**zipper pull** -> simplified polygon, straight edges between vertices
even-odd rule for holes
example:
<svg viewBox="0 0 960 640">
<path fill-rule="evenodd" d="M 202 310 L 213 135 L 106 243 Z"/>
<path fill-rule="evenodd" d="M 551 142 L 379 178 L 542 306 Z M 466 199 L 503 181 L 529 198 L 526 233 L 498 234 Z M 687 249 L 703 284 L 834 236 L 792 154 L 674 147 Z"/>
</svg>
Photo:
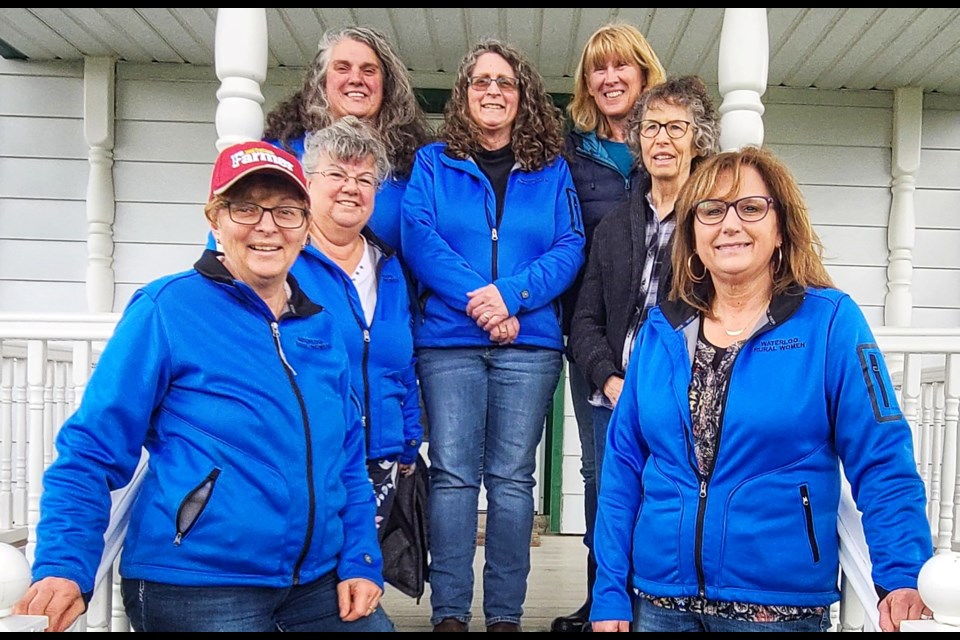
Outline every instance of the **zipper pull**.
<svg viewBox="0 0 960 640">
<path fill-rule="evenodd" d="M 700 491 L 699 496 L 701 499 L 706 498 L 707 494 L 707 490 L 706 481 L 702 480 L 700 484 Z"/>
<path fill-rule="evenodd" d="M 277 350 L 280 357 L 283 363 L 292 374 L 296 377 L 297 373 L 287 360 L 283 351 L 280 339 L 279 327 L 277 321 L 271 322 L 271 327 Z"/>
<path fill-rule="evenodd" d="M 498 241 L 498 232 L 496 228 L 492 228 L 491 231 L 491 238 L 494 242 Z"/>
<path fill-rule="evenodd" d="M 370 343 L 371 339 L 370 337 L 370 333 L 368 329 L 364 329 L 363 332 L 363 339 L 365 343 Z"/>
<path fill-rule="evenodd" d="M 802 502 L 803 506 L 808 507 L 809 505 L 809 499 L 807 495 L 803 495 L 802 498 Z"/>
<path fill-rule="evenodd" d="M 173 543 L 175 546 L 179 546 L 181 544 L 182 538 L 182 532 L 178 531 L 174 540 Z"/>
</svg>

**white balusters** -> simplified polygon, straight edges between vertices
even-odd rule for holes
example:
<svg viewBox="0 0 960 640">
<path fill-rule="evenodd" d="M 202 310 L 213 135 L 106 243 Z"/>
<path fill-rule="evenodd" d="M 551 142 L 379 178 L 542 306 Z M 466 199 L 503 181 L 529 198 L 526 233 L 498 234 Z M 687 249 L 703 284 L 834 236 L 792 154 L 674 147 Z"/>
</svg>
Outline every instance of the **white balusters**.
<svg viewBox="0 0 960 640">
<path fill-rule="evenodd" d="M 955 498 L 957 482 L 958 437 L 958 419 L 960 419 L 960 353 L 951 353 L 946 356 L 944 391 L 944 415 L 943 448 L 941 475 L 942 480 L 937 534 L 935 547 L 938 553 L 951 551 L 955 524 L 954 517 Z"/>
<path fill-rule="evenodd" d="M 12 403 L 13 369 L 13 359 L 4 357 L 0 353 L 0 531 L 5 531 L 13 528 L 13 426 Z"/>
<path fill-rule="evenodd" d="M 26 551 L 27 558 L 32 562 L 36 539 L 36 526 L 39 520 L 39 501 L 43 489 L 44 453 L 46 446 L 44 440 L 44 375 L 46 368 L 46 342 L 42 340 L 30 340 L 27 344 L 27 357 L 26 366 L 27 372 L 28 430 L 27 441 L 28 447 L 27 471 L 28 493 L 28 511 L 27 515 L 28 533 L 28 541 Z"/>
<path fill-rule="evenodd" d="M 14 452 L 13 479 L 14 483 L 13 496 L 13 514 L 14 525 L 23 526 L 27 524 L 27 434 L 26 385 L 27 377 L 26 366 L 23 360 L 14 361 L 14 383 L 12 391 L 13 414 L 13 438 Z"/>
</svg>

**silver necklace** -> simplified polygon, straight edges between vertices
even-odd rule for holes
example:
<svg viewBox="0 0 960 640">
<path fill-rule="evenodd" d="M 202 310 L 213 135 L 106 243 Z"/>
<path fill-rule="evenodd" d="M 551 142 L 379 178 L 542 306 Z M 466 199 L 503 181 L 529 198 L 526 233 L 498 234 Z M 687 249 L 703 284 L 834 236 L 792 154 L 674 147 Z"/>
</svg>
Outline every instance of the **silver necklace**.
<svg viewBox="0 0 960 640">
<path fill-rule="evenodd" d="M 744 333 L 745 329 L 752 327 L 760 317 L 766 310 L 769 302 L 769 299 L 761 308 L 759 312 L 745 325 L 741 328 L 737 330 L 731 330 L 724 328 L 721 323 L 721 328 L 723 328 L 725 334 L 730 337 L 737 337 Z"/>
</svg>

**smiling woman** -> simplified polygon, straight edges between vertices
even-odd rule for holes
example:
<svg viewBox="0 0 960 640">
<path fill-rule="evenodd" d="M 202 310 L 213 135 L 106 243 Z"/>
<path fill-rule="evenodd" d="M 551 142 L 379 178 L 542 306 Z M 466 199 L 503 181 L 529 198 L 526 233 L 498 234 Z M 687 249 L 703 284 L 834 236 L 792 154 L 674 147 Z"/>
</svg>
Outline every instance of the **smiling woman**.
<svg viewBox="0 0 960 640">
<path fill-rule="evenodd" d="M 477 43 L 461 61 L 438 141 L 419 150 L 402 207 L 402 239 L 405 257 L 419 284 L 420 321 L 416 323 L 417 366 L 430 429 L 430 571 L 432 619 L 436 631 L 465 631 L 470 620 L 473 586 L 473 560 L 480 482 L 486 487 L 487 507 L 483 608 L 488 631 L 519 631 L 529 566 L 529 545 L 534 513 L 533 493 L 536 449 L 542 434 L 545 415 L 560 374 L 563 341 L 556 299 L 573 280 L 583 261 L 583 234 L 577 197 L 562 150 L 561 118 L 536 71 L 516 48 L 491 39 Z"/>
<path fill-rule="evenodd" d="M 224 252 L 206 250 L 193 269 L 154 281 L 135 293 L 100 358 L 77 411 L 64 424 L 57 437 L 58 459 L 46 470 L 33 573 L 34 582 L 14 611 L 49 616 L 51 630 L 64 630 L 85 610 L 103 549 L 103 530 L 109 517 L 110 491 L 127 485 L 144 448 L 149 452 L 149 470 L 134 504 L 120 567 L 124 605 L 134 631 L 391 631 L 394 627 L 379 604 L 382 593 L 381 558 L 374 521 L 375 501 L 366 472 L 364 430 L 351 392 L 345 345 L 331 313 L 311 300 L 288 271 L 300 254 L 308 231 L 310 191 L 298 159 L 264 142 L 246 142 L 223 149 L 214 166 L 205 214 Z"/>
</svg>

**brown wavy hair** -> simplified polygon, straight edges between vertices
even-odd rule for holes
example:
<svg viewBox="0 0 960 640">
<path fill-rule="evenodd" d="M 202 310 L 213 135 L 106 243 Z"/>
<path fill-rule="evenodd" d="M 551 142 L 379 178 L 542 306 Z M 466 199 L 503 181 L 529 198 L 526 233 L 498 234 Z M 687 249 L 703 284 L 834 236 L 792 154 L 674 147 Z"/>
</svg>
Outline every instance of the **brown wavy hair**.
<svg viewBox="0 0 960 640">
<path fill-rule="evenodd" d="M 670 299 L 680 299 L 709 316 L 716 291 L 708 271 L 699 283 L 691 271 L 707 270 L 696 256 L 694 205 L 701 200 L 713 197 L 731 200 L 739 190 L 743 180 L 743 167 L 752 167 L 757 170 L 775 202 L 773 206 L 782 240 L 781 253 L 775 251 L 771 261 L 774 294 L 780 294 L 792 287 L 835 287 L 822 261 L 823 246 L 812 225 L 800 187 L 785 164 L 767 149 L 748 145 L 741 150 L 724 152 L 704 160 L 681 189 L 675 210 L 677 216 L 672 259 L 674 273 Z M 731 187 L 726 194 L 714 194 L 719 177 L 732 177 Z"/>
<path fill-rule="evenodd" d="M 350 39 L 368 46 L 375 52 L 383 71 L 383 98 L 380 110 L 372 124 L 379 134 L 387 150 L 394 173 L 402 177 L 409 177 L 417 148 L 432 140 L 432 134 L 424 113 L 416 98 L 409 73 L 383 34 L 373 28 L 360 26 L 350 26 L 326 32 L 321 38 L 318 49 L 307 70 L 301 89 L 277 105 L 267 116 L 265 137 L 279 140 L 280 145 L 289 150 L 289 141 L 311 132 L 318 131 L 333 122 L 325 90 L 325 83 L 333 47 L 344 39 Z"/>
<path fill-rule="evenodd" d="M 598 107 L 588 88 L 588 77 L 594 68 L 604 64 L 608 60 L 621 60 L 634 63 L 642 70 L 644 79 L 643 91 L 666 80 L 666 73 L 653 48 L 637 28 L 629 23 L 612 22 L 600 27 L 590 36 L 585 45 L 576 70 L 573 98 L 566 108 L 575 128 L 585 132 L 595 131 L 602 138 L 611 138 L 612 132 L 607 119 Z"/>
<path fill-rule="evenodd" d="M 497 53 L 509 63 L 519 81 L 519 99 L 517 116 L 512 128 L 511 142 L 515 160 L 525 172 L 539 170 L 556 160 L 563 150 L 562 112 L 553 102 L 546 89 L 541 75 L 517 48 L 494 39 L 481 39 L 461 60 L 450 98 L 445 105 L 444 122 L 439 131 L 439 138 L 446 143 L 448 152 L 455 157 L 464 159 L 483 149 L 481 130 L 470 116 L 468 102 L 469 79 L 479 57 L 486 53 Z"/>
</svg>

